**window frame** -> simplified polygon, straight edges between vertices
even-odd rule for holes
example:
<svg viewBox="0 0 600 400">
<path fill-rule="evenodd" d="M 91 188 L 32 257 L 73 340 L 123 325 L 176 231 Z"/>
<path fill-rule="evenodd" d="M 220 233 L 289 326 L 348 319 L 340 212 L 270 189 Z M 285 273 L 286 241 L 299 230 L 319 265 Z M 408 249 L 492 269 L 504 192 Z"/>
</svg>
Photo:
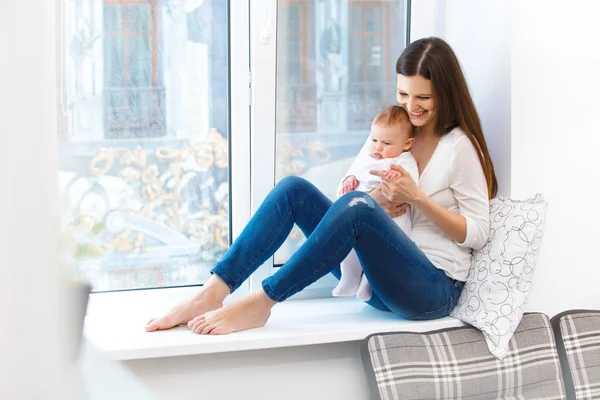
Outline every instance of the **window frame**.
<svg viewBox="0 0 600 400">
<path fill-rule="evenodd" d="M 229 91 L 227 98 L 227 118 L 228 132 L 224 132 L 228 140 L 229 215 L 229 245 L 237 237 L 250 218 L 250 174 L 248 166 L 250 162 L 250 111 L 249 72 L 250 53 L 248 36 L 250 23 L 248 2 L 243 0 L 230 0 L 227 4 L 226 11 L 228 19 L 227 24 L 227 38 L 229 63 L 226 78 Z M 204 282 L 173 286 L 148 287 L 102 290 L 92 293 L 92 297 L 107 298 L 124 296 L 130 299 L 129 293 L 136 298 L 145 298 L 151 305 L 158 292 L 167 293 L 172 297 L 177 298 L 179 294 L 197 290 Z M 57 4 L 61 18 L 59 22 L 61 54 L 58 67 L 62 72 L 58 83 L 62 90 L 60 102 L 66 117 L 65 104 L 68 104 L 68 93 L 64 77 L 66 73 L 75 73 L 75 70 L 69 70 L 65 61 L 65 23 L 70 23 L 70 15 L 64 15 L 64 4 L 61 2 Z M 127 5 L 148 4 L 154 11 L 154 20 L 160 20 L 161 12 L 155 0 L 97 0 L 91 3 L 97 14 L 105 4 Z M 94 143 L 103 143 L 111 147 L 121 140 L 96 137 L 88 140 Z M 241 285 L 234 297 L 248 293 L 249 281 Z M 80 139 L 69 139 L 65 128 L 63 141 L 68 144 L 84 142 Z M 155 145 L 166 143 L 173 138 L 162 137 L 151 141 Z M 155 31 L 156 46 L 161 46 L 160 32 Z M 157 66 L 160 67 L 160 54 L 156 52 Z M 154 74 L 159 80 L 161 71 L 157 69 Z"/>
<path fill-rule="evenodd" d="M 251 39 L 248 34 L 251 28 L 250 14 L 251 8 L 246 0 L 229 0 L 228 14 L 229 18 L 229 89 L 231 94 L 229 98 L 229 124 L 230 128 L 229 145 L 229 160 L 230 226 L 230 244 L 239 236 L 253 214 L 250 200 L 252 195 L 252 186 L 251 163 L 251 122 L 252 86 L 250 73 L 251 49 Z M 234 298 L 244 296 L 252 287 L 252 276 L 230 297 Z"/>
<path fill-rule="evenodd" d="M 277 65 L 277 0 L 266 2 L 254 0 L 229 0 L 228 6 L 229 80 L 229 141 L 230 243 L 236 239 L 266 196 L 274 186 L 276 162 L 276 113 Z M 134 298 L 150 300 L 150 305 L 161 298 L 160 305 L 165 301 L 163 294 L 169 293 L 169 297 L 175 299 L 187 297 L 203 284 L 165 288 L 148 288 L 95 294 L 91 295 L 118 298 L 117 294 L 129 296 L 121 292 L 135 292 Z M 230 298 L 235 299 L 260 288 L 262 280 L 278 270 L 274 265 L 274 257 L 270 257 Z M 332 282 L 316 283 L 296 295 L 292 299 L 330 297 Z M 410 22 L 411 0 L 404 0 L 406 44 L 410 42 Z M 288 0 L 297 4 L 298 0 Z"/>
<path fill-rule="evenodd" d="M 276 71 L 277 61 L 277 12 L 279 5 L 283 0 L 272 0 L 270 10 L 260 6 L 258 1 L 252 1 L 251 24 L 251 76 L 253 91 L 253 98 L 251 108 L 251 133 L 252 213 L 256 212 L 258 206 L 274 186 L 276 162 L 276 109 L 277 75 Z M 331 297 L 331 290 L 337 282 L 330 276 L 326 276 L 292 297 L 294 299 L 303 299 L 327 297 Z M 260 282 L 277 271 L 279 265 L 275 264 L 273 255 L 252 275 L 250 289 L 255 290 L 260 288 Z M 405 47 L 410 41 L 410 16 L 411 0 L 404 0 Z M 270 33 L 269 39 L 265 41 L 265 33 Z M 293 0 L 285 0 L 286 3 L 298 3 Z M 264 95 L 270 93 L 276 94 L 272 96 Z M 377 4 L 386 3 L 378 0 Z M 356 1 L 348 0 L 349 4 Z"/>
</svg>

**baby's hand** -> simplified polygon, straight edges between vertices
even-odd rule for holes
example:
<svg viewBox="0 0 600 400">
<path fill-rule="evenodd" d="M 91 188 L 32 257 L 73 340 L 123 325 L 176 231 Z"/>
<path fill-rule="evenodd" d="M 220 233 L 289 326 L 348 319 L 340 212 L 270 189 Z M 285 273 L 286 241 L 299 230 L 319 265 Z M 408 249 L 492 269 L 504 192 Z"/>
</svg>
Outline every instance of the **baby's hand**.
<svg viewBox="0 0 600 400">
<path fill-rule="evenodd" d="M 355 190 L 359 183 L 355 176 L 349 176 L 344 180 L 342 184 L 342 188 L 340 192 L 341 195 L 348 193 Z"/>
<path fill-rule="evenodd" d="M 402 176 L 400 172 L 393 170 L 390 169 L 385 171 L 385 179 L 388 180 L 394 180 L 399 178 Z"/>
</svg>

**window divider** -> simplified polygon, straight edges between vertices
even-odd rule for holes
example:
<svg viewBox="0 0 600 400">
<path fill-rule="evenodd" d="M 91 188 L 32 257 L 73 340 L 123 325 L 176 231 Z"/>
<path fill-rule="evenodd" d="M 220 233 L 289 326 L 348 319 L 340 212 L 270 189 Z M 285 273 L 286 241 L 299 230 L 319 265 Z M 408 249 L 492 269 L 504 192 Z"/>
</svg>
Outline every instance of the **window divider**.
<svg viewBox="0 0 600 400">
<path fill-rule="evenodd" d="M 251 82 L 250 152 L 251 194 L 251 213 L 255 213 L 262 202 L 274 186 L 275 176 L 275 154 L 276 150 L 275 139 L 276 79 L 277 17 L 277 0 L 268 1 L 250 0 L 250 52 L 251 68 L 250 72 Z M 250 289 L 255 290 L 260 287 L 262 280 L 270 276 L 273 270 L 273 257 L 270 257 L 252 276 L 250 280 Z"/>
</svg>

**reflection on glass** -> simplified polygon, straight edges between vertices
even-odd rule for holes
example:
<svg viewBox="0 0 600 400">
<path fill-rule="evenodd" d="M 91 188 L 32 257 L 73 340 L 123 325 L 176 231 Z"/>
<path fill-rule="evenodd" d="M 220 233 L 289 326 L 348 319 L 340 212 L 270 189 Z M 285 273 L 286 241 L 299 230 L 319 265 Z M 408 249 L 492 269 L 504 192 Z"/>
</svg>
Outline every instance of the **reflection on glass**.
<svg viewBox="0 0 600 400">
<path fill-rule="evenodd" d="M 189 1 L 151 0 L 76 0 L 65 2 L 63 25 L 63 98 L 59 117 L 61 214 L 61 254 L 65 263 L 93 284 L 95 291 L 184 285 L 202 283 L 209 275 L 209 269 L 227 250 L 229 243 L 228 118 L 227 2 L 223 0 Z"/>
<path fill-rule="evenodd" d="M 276 163 L 276 181 L 288 175 L 297 175 L 308 179 L 334 201 L 335 189 L 367 137 L 372 119 L 378 111 L 386 105 L 395 103 L 395 62 L 405 45 L 405 5 L 403 0 L 279 0 L 277 54 Z M 275 264 L 284 263 L 305 238 L 296 227 L 275 258 Z"/>
</svg>

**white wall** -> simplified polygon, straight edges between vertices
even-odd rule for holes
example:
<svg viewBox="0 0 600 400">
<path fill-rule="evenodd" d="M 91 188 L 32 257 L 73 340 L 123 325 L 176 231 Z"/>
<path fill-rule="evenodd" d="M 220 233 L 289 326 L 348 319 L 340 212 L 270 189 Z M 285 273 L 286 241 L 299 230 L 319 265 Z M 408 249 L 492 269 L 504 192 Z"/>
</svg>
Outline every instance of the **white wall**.
<svg viewBox="0 0 600 400">
<path fill-rule="evenodd" d="M 3 2 L 0 14 L 0 130 L 2 141 L 0 148 L 0 306 L 0 399 L 19 399 L 66 398 L 60 391 L 62 321 L 59 317 L 59 301 L 56 262 L 56 239 L 58 210 L 56 128 L 55 8 L 53 2 L 46 0 L 35 0 L 24 2 Z"/>
<path fill-rule="evenodd" d="M 600 55 L 598 40 L 600 36 L 600 3 L 589 0 L 565 1 L 529 0 L 516 2 L 513 21 L 512 60 L 512 195 L 517 198 L 526 198 L 538 191 L 544 194 L 549 202 L 546 233 L 528 308 L 543 311 L 550 315 L 568 308 L 600 308 L 600 264 L 595 251 L 600 247 L 600 215 L 597 204 L 600 182 L 599 154 L 600 150 Z"/>
<path fill-rule="evenodd" d="M 511 37 L 511 0 L 482 1 L 478 0 L 445 1 L 446 16 L 443 37 L 453 48 L 462 65 L 483 126 L 485 136 L 494 165 L 498 182 L 500 195 L 511 196 L 511 142 L 510 138 L 511 126 L 511 66 L 510 59 Z"/>
<path fill-rule="evenodd" d="M 278 400 L 304 400 L 308 399 L 321 400 L 365 400 L 370 398 L 360 355 L 360 347 L 358 342 L 345 343 L 228 353 L 168 358 L 164 359 L 128 361 L 123 364 L 141 379 L 147 387 L 160 395 L 159 399 Z"/>
</svg>

